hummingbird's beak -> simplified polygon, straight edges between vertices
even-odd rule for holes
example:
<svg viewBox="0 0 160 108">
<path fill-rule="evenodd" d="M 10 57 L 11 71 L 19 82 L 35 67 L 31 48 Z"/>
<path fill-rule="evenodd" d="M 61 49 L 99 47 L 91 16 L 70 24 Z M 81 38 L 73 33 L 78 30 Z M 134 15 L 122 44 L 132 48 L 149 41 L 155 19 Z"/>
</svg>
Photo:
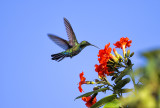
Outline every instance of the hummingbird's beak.
<svg viewBox="0 0 160 108">
<path fill-rule="evenodd" d="M 90 45 L 95 47 L 99 49 L 100 49 L 100 48 L 92 44 L 90 44 Z"/>
</svg>

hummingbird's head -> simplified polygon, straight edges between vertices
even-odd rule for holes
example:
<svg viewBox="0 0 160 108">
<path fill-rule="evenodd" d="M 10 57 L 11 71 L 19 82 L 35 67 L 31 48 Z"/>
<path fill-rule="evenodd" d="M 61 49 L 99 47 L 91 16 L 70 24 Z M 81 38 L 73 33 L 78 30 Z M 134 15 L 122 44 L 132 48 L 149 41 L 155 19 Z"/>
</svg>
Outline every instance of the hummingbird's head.
<svg viewBox="0 0 160 108">
<path fill-rule="evenodd" d="M 99 49 L 97 46 L 93 45 L 86 41 L 82 41 L 80 44 L 81 49 L 82 48 L 86 48 L 85 47 L 90 45 L 95 47 Z"/>
</svg>

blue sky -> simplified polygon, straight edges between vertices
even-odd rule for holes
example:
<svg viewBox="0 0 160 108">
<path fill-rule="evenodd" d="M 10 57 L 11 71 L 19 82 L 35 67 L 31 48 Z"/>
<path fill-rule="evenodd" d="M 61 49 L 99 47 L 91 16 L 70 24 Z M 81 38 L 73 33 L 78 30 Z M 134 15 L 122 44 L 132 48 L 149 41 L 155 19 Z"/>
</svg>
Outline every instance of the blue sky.
<svg viewBox="0 0 160 108">
<path fill-rule="evenodd" d="M 81 0 L 77 1 L 73 0 L 0 0 L 0 32 L 1 38 L 0 47 L 1 51 L 0 56 L 0 87 L 1 85 L 0 94 L 0 108 L 72 108 L 85 108 L 84 102 L 81 99 L 74 101 L 74 98 L 82 94 L 78 91 L 79 74 L 83 70 L 87 80 L 93 80 L 97 78 L 97 74 L 94 70 L 94 65 L 98 63 L 97 57 L 98 49 L 91 47 L 86 48 L 78 55 L 71 59 L 67 58 L 60 62 L 52 61 L 50 55 L 64 50 L 55 44 L 48 38 L 47 33 L 53 33 L 67 40 L 67 36 L 63 22 L 63 17 L 66 17 L 70 22 L 73 28 L 79 42 L 85 40 L 102 48 L 110 42 L 113 49 L 113 44 L 122 37 L 127 37 L 132 40 L 130 50 L 135 52 L 135 55 L 132 59 L 135 68 L 144 63 L 139 54 L 144 51 L 155 49 L 160 47 L 160 13 L 160 0 L 114 0 L 116 1 L 104 0 L 99 1 L 91 0 Z M 88 86 L 82 85 L 85 92 L 91 91 L 93 86 Z M 99 99 L 109 94 L 101 93 L 97 98 Z M 132 83 L 127 86 L 132 88 Z"/>
</svg>

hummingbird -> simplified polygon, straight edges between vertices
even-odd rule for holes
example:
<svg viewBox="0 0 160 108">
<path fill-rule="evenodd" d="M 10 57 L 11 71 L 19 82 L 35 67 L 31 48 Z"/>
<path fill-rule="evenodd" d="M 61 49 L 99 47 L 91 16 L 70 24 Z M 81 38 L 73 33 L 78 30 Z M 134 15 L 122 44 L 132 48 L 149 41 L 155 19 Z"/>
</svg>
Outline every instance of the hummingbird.
<svg viewBox="0 0 160 108">
<path fill-rule="evenodd" d="M 65 50 L 65 51 L 55 54 L 52 54 L 51 56 L 53 61 L 54 60 L 58 61 L 58 62 L 62 60 L 66 57 L 70 57 L 71 58 L 76 55 L 80 53 L 85 47 L 90 45 L 95 47 L 98 48 L 97 46 L 93 45 L 86 41 L 83 41 L 79 43 L 78 42 L 76 38 L 75 34 L 69 21 L 65 18 L 64 17 L 64 22 L 65 26 L 69 41 L 68 41 L 57 36 L 52 34 L 48 34 L 49 38 L 59 46 Z"/>
</svg>

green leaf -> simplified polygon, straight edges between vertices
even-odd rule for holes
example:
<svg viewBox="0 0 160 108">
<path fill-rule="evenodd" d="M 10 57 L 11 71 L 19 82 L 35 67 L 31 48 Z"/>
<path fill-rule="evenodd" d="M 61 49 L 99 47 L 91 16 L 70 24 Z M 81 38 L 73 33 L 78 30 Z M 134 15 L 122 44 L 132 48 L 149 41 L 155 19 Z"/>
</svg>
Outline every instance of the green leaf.
<svg viewBox="0 0 160 108">
<path fill-rule="evenodd" d="M 134 72 L 134 76 L 137 76 L 142 75 L 145 70 L 145 69 L 141 67 L 142 68 L 137 68 Z"/>
<path fill-rule="evenodd" d="M 115 99 L 110 102 L 106 104 L 105 105 L 103 108 L 117 108 L 121 107 L 121 104 L 119 100 L 117 99 Z"/>
<path fill-rule="evenodd" d="M 123 93 L 127 93 L 133 91 L 133 89 L 121 89 L 122 94 Z"/>
<path fill-rule="evenodd" d="M 75 98 L 75 100 L 83 97 L 87 97 L 95 93 L 97 93 L 103 91 L 109 90 L 109 88 L 107 86 L 106 88 L 102 88 L 97 90 L 86 93 Z"/>
<path fill-rule="evenodd" d="M 116 83 L 120 80 L 126 75 L 127 75 L 131 72 L 129 72 L 132 67 L 132 65 L 128 67 L 123 70 L 120 75 L 116 78 L 114 82 Z"/>
<path fill-rule="evenodd" d="M 144 87 L 142 84 L 135 84 L 135 87 L 138 89 L 140 89 Z"/>
<path fill-rule="evenodd" d="M 107 103 L 112 101 L 113 100 L 117 98 L 117 95 L 115 94 L 111 94 L 113 95 L 110 95 L 106 97 L 103 98 L 90 107 L 91 108 L 98 108 Z"/>
<path fill-rule="evenodd" d="M 119 89 L 120 89 L 126 85 L 126 84 L 130 82 L 130 78 L 126 78 L 124 79 L 119 81 L 113 88 L 114 90 Z"/>
<path fill-rule="evenodd" d="M 160 63 L 160 50 L 158 49 L 150 52 L 142 53 L 144 54 L 142 55 L 146 57 L 148 61 L 147 66 L 145 69 L 146 69 L 145 74 L 149 79 L 153 74 L 157 74 L 157 72 L 160 76 L 160 65 L 159 67 Z"/>
<path fill-rule="evenodd" d="M 139 79 L 139 83 L 140 81 L 143 85 L 144 84 L 146 83 L 146 79 L 142 77 Z"/>
<path fill-rule="evenodd" d="M 119 89 L 114 91 L 115 94 L 122 93 L 127 93 L 133 91 L 133 89 Z"/>
</svg>

